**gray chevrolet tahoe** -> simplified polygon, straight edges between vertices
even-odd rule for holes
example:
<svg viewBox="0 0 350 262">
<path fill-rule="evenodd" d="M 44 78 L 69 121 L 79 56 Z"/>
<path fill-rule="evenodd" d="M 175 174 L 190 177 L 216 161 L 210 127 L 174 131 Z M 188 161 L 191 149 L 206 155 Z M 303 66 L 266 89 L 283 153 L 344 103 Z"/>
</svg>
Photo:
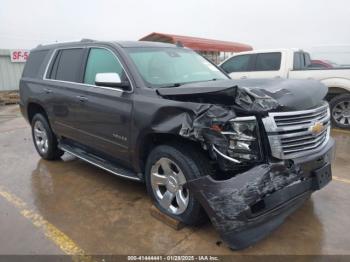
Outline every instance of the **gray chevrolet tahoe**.
<svg viewBox="0 0 350 262">
<path fill-rule="evenodd" d="M 187 224 L 195 224 L 208 217 L 232 250 L 244 248 L 261 239 L 283 222 L 285 218 L 303 204 L 313 192 L 322 188 L 331 180 L 331 164 L 334 142 L 330 135 L 330 116 L 328 104 L 324 100 L 328 88 L 318 82 L 303 80 L 232 80 L 219 68 L 190 49 L 169 44 L 145 42 L 104 42 L 84 40 L 77 42 L 39 46 L 32 50 L 20 81 L 20 106 L 23 115 L 31 125 L 34 145 L 39 155 L 46 160 L 57 160 L 66 152 L 120 177 L 145 182 L 150 196 L 160 210 L 170 216 Z"/>
</svg>

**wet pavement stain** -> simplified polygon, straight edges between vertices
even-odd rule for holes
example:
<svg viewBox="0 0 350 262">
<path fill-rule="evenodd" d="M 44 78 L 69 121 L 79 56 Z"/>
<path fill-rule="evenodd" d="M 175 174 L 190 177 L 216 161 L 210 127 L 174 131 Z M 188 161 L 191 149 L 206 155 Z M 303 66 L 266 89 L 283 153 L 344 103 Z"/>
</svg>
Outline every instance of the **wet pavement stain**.
<svg viewBox="0 0 350 262">
<path fill-rule="evenodd" d="M 40 215 L 34 212 L 28 208 L 26 203 L 21 199 L 11 193 L 7 191 L 0 185 L 0 196 L 4 198 L 16 208 L 23 217 L 30 221 L 33 225 L 41 230 L 47 238 L 56 244 L 65 254 L 74 255 L 84 256 L 85 252 L 80 248 L 66 235 L 51 224 Z"/>
<path fill-rule="evenodd" d="M 32 143 L 29 125 L 19 116 L 0 121 L 0 184 L 5 191 L 11 193 L 24 201 L 29 209 L 40 216 L 66 235 L 88 254 L 225 254 L 350 254 L 350 235 L 343 233 L 350 230 L 350 185 L 340 180 L 350 180 L 350 134 L 337 132 L 332 133 L 337 143 L 335 163 L 333 167 L 333 173 L 337 178 L 321 191 L 315 193 L 301 208 L 288 218 L 284 224 L 264 240 L 253 246 L 242 251 L 231 251 L 220 239 L 211 224 L 207 223 L 198 227 L 189 227 L 176 231 L 151 216 L 150 212 L 151 202 L 142 183 L 129 181 L 115 176 L 68 155 L 64 155 L 64 160 L 52 162 L 40 159 L 36 152 Z M 30 220 L 24 221 L 16 207 L 0 196 L 0 210 L 12 210 L 0 216 L 0 226 L 1 232 L 14 236 L 18 234 L 18 228 L 29 228 L 23 231 L 25 241 L 13 246 L 11 252 L 18 253 L 22 250 L 32 253 L 47 254 L 56 254 L 62 251 L 38 229 L 27 224 Z M 40 239 L 40 246 L 28 240 L 31 236 Z M 1 109 L 0 114 L 9 115 L 8 109 Z M 16 114 L 12 106 L 10 114 Z M 1 224 L 6 224 L 7 228 L 2 228 Z M 0 253 L 6 252 L 0 248 Z"/>
</svg>

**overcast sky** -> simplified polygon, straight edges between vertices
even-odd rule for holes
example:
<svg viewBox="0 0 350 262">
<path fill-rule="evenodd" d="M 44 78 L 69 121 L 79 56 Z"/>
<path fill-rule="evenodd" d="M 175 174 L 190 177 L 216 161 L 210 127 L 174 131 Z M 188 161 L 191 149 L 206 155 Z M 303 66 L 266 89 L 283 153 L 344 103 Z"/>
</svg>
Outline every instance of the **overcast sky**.
<svg viewBox="0 0 350 262">
<path fill-rule="evenodd" d="M 255 48 L 302 47 L 340 45 L 350 45 L 350 0 L 245 0 L 241 1 L 227 0 L 134 0 L 100 0 L 96 1 L 84 0 L 1 0 L 0 9 L 0 48 L 32 48 L 41 43 L 48 43 L 58 41 L 77 40 L 83 38 L 89 38 L 105 40 L 136 40 L 152 32 L 159 32 L 193 36 L 240 42 L 249 44 Z"/>
</svg>

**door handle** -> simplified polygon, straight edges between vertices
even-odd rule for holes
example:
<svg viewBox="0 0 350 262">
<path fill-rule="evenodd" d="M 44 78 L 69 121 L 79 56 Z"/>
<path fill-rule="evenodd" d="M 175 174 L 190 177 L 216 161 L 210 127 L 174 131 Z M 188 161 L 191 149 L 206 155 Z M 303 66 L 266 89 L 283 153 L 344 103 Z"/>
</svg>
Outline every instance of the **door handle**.
<svg viewBox="0 0 350 262">
<path fill-rule="evenodd" d="M 52 92 L 52 90 L 47 88 L 44 88 L 44 92 L 47 94 L 53 93 Z"/>
<path fill-rule="evenodd" d="M 88 98 L 84 96 L 76 96 L 76 97 L 80 102 L 84 102 L 88 100 Z"/>
<path fill-rule="evenodd" d="M 247 79 L 247 76 L 243 76 L 239 79 Z"/>
</svg>

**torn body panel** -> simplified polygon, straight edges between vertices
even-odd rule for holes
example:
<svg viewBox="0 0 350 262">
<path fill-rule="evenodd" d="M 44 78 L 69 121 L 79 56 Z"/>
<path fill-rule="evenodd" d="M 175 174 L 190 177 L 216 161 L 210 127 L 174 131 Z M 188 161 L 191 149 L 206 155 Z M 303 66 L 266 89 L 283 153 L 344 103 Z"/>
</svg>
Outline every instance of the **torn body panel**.
<svg viewBox="0 0 350 262">
<path fill-rule="evenodd" d="M 259 120 L 270 112 L 277 111 L 294 111 L 312 108 L 319 105 L 327 92 L 327 88 L 320 83 L 315 81 L 277 79 L 271 80 L 266 79 L 250 80 L 222 80 L 185 84 L 179 87 L 159 88 L 156 92 L 161 96 L 168 99 L 198 105 L 183 116 L 179 135 L 202 143 L 207 150 L 214 152 L 212 153 L 223 171 L 228 171 L 233 168 L 232 163 L 245 163 L 255 161 L 257 165 L 262 158 L 262 148 L 260 144 L 261 140 L 259 128 Z M 243 127 L 239 122 L 238 116 L 245 119 L 248 115 L 251 119 L 250 124 Z M 251 141 L 247 142 L 240 142 L 248 136 L 241 129 L 249 129 Z"/>
<path fill-rule="evenodd" d="M 327 87 L 315 81 L 278 79 L 272 80 L 258 80 L 220 80 L 185 84 L 179 87 L 157 88 L 156 93 L 164 98 L 161 105 L 156 103 L 135 106 L 135 108 L 148 108 L 149 113 L 153 118 L 152 125 L 146 124 L 148 130 L 144 133 L 161 133 L 178 135 L 201 143 L 204 149 L 209 150 L 209 154 L 216 160 L 222 170 L 226 172 L 236 168 L 232 163 L 244 163 L 253 162 L 257 165 L 262 158 L 261 132 L 259 130 L 259 119 L 267 115 L 269 111 L 302 110 L 315 107 L 320 104 L 327 92 Z M 241 135 L 236 130 L 238 117 L 250 116 L 252 119 L 249 127 L 252 141 L 246 143 L 240 142 L 235 142 L 235 137 Z M 151 106 L 155 107 L 153 112 Z M 138 122 L 142 122 L 142 118 Z"/>
<path fill-rule="evenodd" d="M 162 100 L 163 104 L 161 105 L 145 100 L 143 96 L 143 101 L 139 101 L 135 97 L 135 108 L 147 108 L 143 113 L 135 112 L 135 116 L 144 116 L 135 119 L 135 132 L 141 132 L 139 133 L 133 133 L 140 139 L 135 144 L 142 144 L 142 141 L 146 141 L 145 137 L 149 134 L 171 134 L 195 141 L 200 144 L 206 149 L 210 151 L 212 145 L 217 145 L 218 147 L 226 149 L 228 145 L 227 137 L 212 128 L 216 125 L 219 126 L 225 125 L 229 120 L 238 117 L 232 108 L 228 106 L 190 102 L 175 101 L 169 100 Z M 146 111 L 149 116 L 145 117 L 144 115 Z M 151 124 L 150 121 L 150 117 L 151 115 Z"/>
<path fill-rule="evenodd" d="M 267 235 L 282 223 L 286 217 L 299 207 L 310 195 L 314 191 L 319 189 L 326 185 L 331 179 L 330 163 L 332 158 L 334 141 L 331 139 L 322 151 L 305 160 L 297 159 L 291 167 L 283 162 L 277 163 L 261 164 L 228 180 L 220 181 L 215 180 L 209 176 L 202 177 L 188 182 L 189 189 L 194 193 L 196 198 L 201 202 L 212 222 L 222 237 L 232 249 L 241 249 L 253 244 Z"/>
<path fill-rule="evenodd" d="M 296 110 L 302 110 L 319 106 L 326 93 L 323 85 L 312 81 L 296 81 L 292 83 L 293 88 L 288 88 L 290 80 L 260 81 L 239 81 L 223 80 L 189 84 L 172 88 L 160 88 L 156 90 L 157 94 L 167 99 L 161 100 L 162 105 L 147 101 L 144 96 L 139 102 L 135 97 L 137 104 L 135 108 L 147 108 L 146 112 L 152 117 L 151 125 L 145 122 L 147 129 L 145 133 L 161 133 L 177 135 L 200 143 L 207 153 L 215 167 L 215 175 L 202 177 L 188 182 L 187 186 L 204 208 L 223 239 L 234 249 L 240 249 L 249 246 L 265 236 L 282 223 L 284 219 L 302 204 L 312 192 L 329 182 L 331 173 L 329 167 L 330 160 L 329 155 L 333 146 L 333 139 L 329 140 L 327 145 L 315 155 L 301 159 L 292 159 L 279 162 L 269 154 L 269 143 L 263 141 L 266 134 L 261 119 L 271 111 Z M 303 95 L 303 91 L 308 88 L 314 93 L 313 97 Z M 137 119 L 137 125 L 142 126 L 147 117 Z M 322 180 L 317 173 L 317 169 L 322 169 L 321 175 L 327 177 Z M 244 104 L 241 95 L 246 96 Z M 136 115 L 145 115 L 137 112 Z"/>
<path fill-rule="evenodd" d="M 165 88 L 158 88 L 157 93 L 163 97 L 176 100 L 218 104 L 232 106 L 237 110 L 247 113 L 256 113 L 260 114 L 275 110 L 282 111 L 286 111 L 305 110 L 317 106 L 321 100 L 325 97 L 328 91 L 327 87 L 318 81 L 310 80 L 271 79 L 249 79 L 245 80 L 221 80 L 195 83 L 185 84 L 179 87 Z"/>
</svg>

